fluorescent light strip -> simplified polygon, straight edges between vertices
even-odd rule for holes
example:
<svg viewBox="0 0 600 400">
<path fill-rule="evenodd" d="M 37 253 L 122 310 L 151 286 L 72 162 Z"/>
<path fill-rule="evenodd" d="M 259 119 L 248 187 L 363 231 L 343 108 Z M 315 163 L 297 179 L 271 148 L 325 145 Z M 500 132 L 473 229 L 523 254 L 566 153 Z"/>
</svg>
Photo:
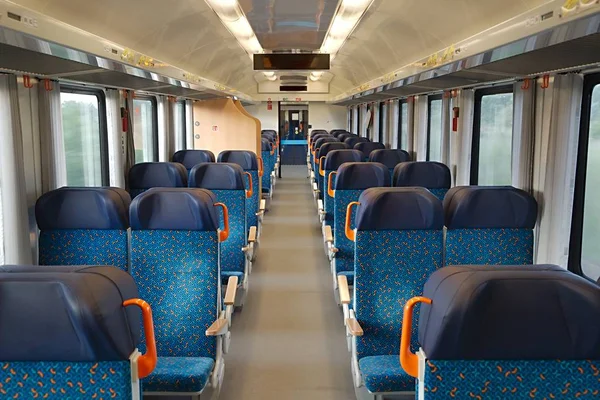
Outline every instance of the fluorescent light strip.
<svg viewBox="0 0 600 400">
<path fill-rule="evenodd" d="M 333 19 L 321 48 L 321 53 L 327 53 L 331 55 L 332 60 L 348 38 L 352 33 L 358 24 L 360 20 L 374 0 L 342 0 L 342 1 Z"/>
<path fill-rule="evenodd" d="M 204 0 L 210 6 L 220 19 L 223 24 L 238 41 L 245 51 L 251 55 L 263 52 L 264 51 L 237 0 Z"/>
</svg>

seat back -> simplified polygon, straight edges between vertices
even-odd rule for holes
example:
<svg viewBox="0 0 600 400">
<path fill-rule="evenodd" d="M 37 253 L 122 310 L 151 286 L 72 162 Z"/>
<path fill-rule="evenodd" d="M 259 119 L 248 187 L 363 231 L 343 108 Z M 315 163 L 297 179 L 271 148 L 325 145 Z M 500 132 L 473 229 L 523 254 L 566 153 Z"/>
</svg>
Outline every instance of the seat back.
<svg viewBox="0 0 600 400">
<path fill-rule="evenodd" d="M 129 179 L 128 186 L 130 195 L 132 199 L 149 189 L 161 187 L 169 187 L 173 188 L 180 187 L 187 187 L 187 180 L 188 172 L 184 165 L 178 163 L 156 162 L 149 162 L 136 164 L 130 168 L 128 175 Z"/>
<path fill-rule="evenodd" d="M 311 136 L 313 136 L 319 134 L 329 134 L 326 130 L 320 129 L 313 129 L 311 132 Z"/>
<path fill-rule="evenodd" d="M 206 164 L 198 164 L 190 174 L 189 188 L 198 188 L 210 190 L 215 196 L 217 201 L 226 205 L 229 213 L 229 238 L 221 244 L 221 272 L 244 272 L 245 264 L 245 256 L 241 248 L 247 245 L 247 229 L 246 196 L 251 193 L 246 191 L 247 186 L 249 191 L 250 176 L 237 164 L 224 163 Z M 224 229 L 222 212 L 219 208 L 220 229 Z"/>
<path fill-rule="evenodd" d="M 373 188 L 364 191 L 360 198 L 356 213 L 354 308 L 355 314 L 363 329 L 364 335 L 356 339 L 356 350 L 358 359 L 370 356 L 399 354 L 398 334 L 401 330 L 402 322 L 402 307 L 409 299 L 421 293 L 422 288 L 428 276 L 442 266 L 443 240 L 443 210 L 441 201 L 424 188 Z"/>
<path fill-rule="evenodd" d="M 36 219 L 39 230 L 39 265 L 107 265 L 114 266 L 126 271 L 128 267 L 128 245 L 127 230 L 129 226 L 128 210 L 131 202 L 130 196 L 125 190 L 117 188 L 85 188 L 65 187 L 45 193 L 37 200 L 35 208 Z"/>
<path fill-rule="evenodd" d="M 123 306 L 124 301 L 138 298 L 138 292 L 132 277 L 125 272 L 113 267 L 37 266 L 15 266 L 5 265 L 0 267 L 0 291 L 3 304 L 11 305 L 0 310 L 0 325 L 2 329 L 2 339 L 0 343 L 0 379 L 2 383 L 0 390 L 3 398 L 43 398 L 47 399 L 108 398 L 131 399 L 135 391 L 139 396 L 139 385 L 132 385 L 131 370 L 135 365 L 128 360 L 140 343 L 140 324 L 139 309 Z"/>
<path fill-rule="evenodd" d="M 337 138 L 340 135 L 344 133 L 351 133 L 343 129 L 336 129 L 331 131 L 330 130 L 330 134 L 335 137 Z"/>
<path fill-rule="evenodd" d="M 338 134 L 337 138 L 342 142 L 346 141 L 344 140 L 350 137 L 358 137 L 358 135 L 348 132 L 344 132 L 340 134 Z"/>
<path fill-rule="evenodd" d="M 354 147 L 354 149 L 361 151 L 363 154 L 363 160 L 361 161 L 369 161 L 370 156 L 373 151 L 386 149 L 385 145 L 383 143 L 375 142 L 360 142 L 362 143 L 357 143 Z"/>
<path fill-rule="evenodd" d="M 333 262 L 336 275 L 343 272 L 354 271 L 354 243 L 348 239 L 344 233 L 347 207 L 352 201 L 357 201 L 364 190 L 376 187 L 390 187 L 390 177 L 387 169 L 383 164 L 375 163 L 354 162 L 352 163 L 345 163 L 340 166 L 337 171 L 334 188 L 335 192 L 333 214 L 333 222 L 334 244 L 338 251 Z M 351 222 L 354 223 L 354 217 Z"/>
<path fill-rule="evenodd" d="M 423 187 L 428 189 L 437 197 L 438 197 L 442 202 L 451 185 L 451 174 L 449 168 L 444 164 L 437 162 L 405 162 L 395 166 L 392 182 L 393 186 L 398 187 Z"/>
<path fill-rule="evenodd" d="M 182 164 L 186 169 L 189 173 L 194 166 L 198 164 L 211 162 L 215 163 L 215 155 L 211 151 L 207 150 L 182 150 L 175 153 L 172 158 L 173 162 Z"/>
<path fill-rule="evenodd" d="M 395 149 L 379 149 L 371 152 L 369 157 L 369 161 L 374 162 L 378 162 L 383 164 L 387 166 L 390 171 L 390 176 L 394 177 L 393 176 L 394 170 L 398 164 L 406 162 L 411 161 L 409 153 L 403 150 Z"/>
<path fill-rule="evenodd" d="M 256 154 L 250 151 L 224 151 L 219 154 L 218 159 L 218 163 L 231 163 L 238 164 L 243 170 L 251 175 L 253 184 L 253 193 L 251 198 L 247 199 L 246 206 L 247 229 L 249 230 L 252 225 L 258 227 L 258 218 L 257 214 L 259 210 L 262 191 L 262 180 L 261 171 L 259 171 L 259 162 Z"/>
<path fill-rule="evenodd" d="M 261 135 L 268 135 L 274 139 L 275 141 L 277 137 L 277 132 L 274 130 L 262 130 L 261 133 Z"/>
<path fill-rule="evenodd" d="M 549 265 L 529 266 L 457 266 L 444 268 L 434 273 L 426 284 L 422 295 L 432 300 L 431 305 L 422 304 L 419 322 L 419 340 L 427 359 L 420 374 L 426 399 L 466 398 L 481 396 L 488 398 L 506 398 L 508 390 L 516 398 L 575 398 L 598 390 L 598 380 L 600 368 L 600 287 L 557 266 Z"/>
<path fill-rule="evenodd" d="M 344 139 L 344 143 L 346 143 L 352 150 L 359 143 L 365 143 L 370 142 L 370 140 L 366 138 L 357 136 L 351 136 Z"/>
<path fill-rule="evenodd" d="M 531 195 L 513 187 L 456 187 L 449 191 L 444 201 L 446 234 L 445 253 L 445 265 L 525 265 L 533 263 L 533 231 L 537 218 L 537 203 Z"/>
<path fill-rule="evenodd" d="M 261 179 L 262 193 L 270 193 L 272 187 L 271 182 L 271 175 L 274 170 L 276 159 L 274 144 L 264 137 L 261 141 L 261 156 L 263 160 L 264 164 L 264 172 Z"/>
<path fill-rule="evenodd" d="M 324 167 L 325 175 L 323 178 L 323 187 L 324 211 L 326 212 L 325 219 L 326 224 L 333 227 L 334 219 L 334 196 L 331 196 L 336 192 L 332 189 L 335 187 L 335 175 L 337 175 L 337 170 L 345 163 L 362 161 L 362 152 L 356 150 L 343 149 L 339 150 L 333 150 L 328 153 L 324 162 Z"/>
<path fill-rule="evenodd" d="M 204 332 L 216 319 L 221 309 L 218 230 L 219 222 L 215 205 L 215 196 L 209 191 L 201 189 L 153 189 L 135 198 L 130 207 L 131 233 L 131 273 L 137 284 L 141 297 L 152 304 L 155 326 L 158 357 L 204 357 L 215 358 L 217 349 L 215 337 L 206 337 Z"/>
<path fill-rule="evenodd" d="M 312 146 L 311 155 L 311 161 L 313 169 L 316 178 L 318 175 L 318 152 L 322 145 L 327 143 L 340 142 L 330 135 L 328 135 L 324 137 L 319 137 L 318 139 L 311 141 L 311 148 Z"/>
<path fill-rule="evenodd" d="M 328 154 L 333 151 L 337 150 L 341 150 L 348 149 L 348 147 L 345 143 L 337 142 L 331 142 L 325 143 L 318 149 L 316 153 L 315 164 L 316 168 L 315 171 L 315 175 L 317 183 L 317 186 L 320 191 L 319 198 L 324 199 L 324 192 L 326 191 L 325 180 L 325 172 L 324 168 L 325 160 Z"/>
</svg>

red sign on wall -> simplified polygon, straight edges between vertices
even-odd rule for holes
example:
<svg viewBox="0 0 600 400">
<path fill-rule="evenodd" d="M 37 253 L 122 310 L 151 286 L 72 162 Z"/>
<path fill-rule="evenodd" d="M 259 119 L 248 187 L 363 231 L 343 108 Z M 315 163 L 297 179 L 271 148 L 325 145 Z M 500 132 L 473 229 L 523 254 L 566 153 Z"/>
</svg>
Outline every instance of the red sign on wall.
<svg viewBox="0 0 600 400">
<path fill-rule="evenodd" d="M 267 109 L 268 111 L 272 111 L 273 108 L 271 98 L 268 98 L 267 105 Z"/>
<path fill-rule="evenodd" d="M 212 131 L 214 132 L 218 132 L 219 130 L 219 129 L 218 125 L 214 125 L 213 127 L 212 125 Z"/>
</svg>

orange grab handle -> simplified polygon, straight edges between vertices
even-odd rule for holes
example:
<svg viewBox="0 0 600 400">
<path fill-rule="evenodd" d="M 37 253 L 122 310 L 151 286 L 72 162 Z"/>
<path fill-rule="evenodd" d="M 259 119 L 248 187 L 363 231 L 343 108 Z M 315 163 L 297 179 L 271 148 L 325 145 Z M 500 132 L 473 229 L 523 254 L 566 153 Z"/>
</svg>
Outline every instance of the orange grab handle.
<svg viewBox="0 0 600 400">
<path fill-rule="evenodd" d="M 360 206 L 360 202 L 352 202 L 348 204 L 347 209 L 345 224 L 345 231 L 346 237 L 350 240 L 354 242 L 356 238 L 356 234 L 355 233 L 351 228 L 351 224 L 352 210 L 353 206 Z"/>
<path fill-rule="evenodd" d="M 141 309 L 142 313 L 145 337 L 146 341 L 146 353 L 138 358 L 138 372 L 139 378 L 144 378 L 151 374 L 157 363 L 157 352 L 151 306 L 146 301 L 139 299 L 128 299 L 123 304 L 124 308 L 131 305 L 136 305 Z"/>
<path fill-rule="evenodd" d="M 229 220 L 228 209 L 226 205 L 222 203 L 215 203 L 214 206 L 218 206 L 222 208 L 223 212 L 224 224 L 224 228 L 223 230 L 219 232 L 219 242 L 223 242 L 226 241 L 229 235 Z"/>
<path fill-rule="evenodd" d="M 418 303 L 432 304 L 432 300 L 425 297 L 412 297 L 407 303 L 404 308 L 402 327 L 400 350 L 400 364 L 407 374 L 416 378 L 418 377 L 418 355 L 411 353 L 410 347 L 410 343 L 412 327 L 412 319 L 414 306 Z"/>
<path fill-rule="evenodd" d="M 326 158 L 325 156 L 324 156 L 319 159 L 319 173 L 323 178 L 325 175 L 325 170 L 323 168 L 324 166 L 324 162 Z"/>
<path fill-rule="evenodd" d="M 275 153 L 276 146 L 277 145 L 273 146 L 272 147 L 270 154 L 270 155 L 274 155 Z"/>
<path fill-rule="evenodd" d="M 259 175 L 261 178 L 264 174 L 264 163 L 262 158 L 260 157 L 258 157 L 259 167 Z"/>
<path fill-rule="evenodd" d="M 249 185 L 249 190 L 246 190 L 246 198 L 251 198 L 253 195 L 253 182 L 251 174 L 248 172 L 244 172 L 244 174 L 248 177 Z"/>
<path fill-rule="evenodd" d="M 335 172 L 331 172 L 328 178 L 328 188 L 327 192 L 330 197 L 334 198 L 335 196 L 335 192 L 334 192 L 332 183 L 333 181 L 333 176 L 338 174 L 336 173 L 338 172 L 333 171 Z"/>
</svg>

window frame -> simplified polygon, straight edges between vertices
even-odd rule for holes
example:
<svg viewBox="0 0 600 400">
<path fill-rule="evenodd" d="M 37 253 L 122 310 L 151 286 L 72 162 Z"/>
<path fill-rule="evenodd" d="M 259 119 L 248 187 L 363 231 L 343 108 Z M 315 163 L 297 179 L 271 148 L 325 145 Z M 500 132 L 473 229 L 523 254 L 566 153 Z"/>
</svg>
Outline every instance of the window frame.
<svg viewBox="0 0 600 400">
<path fill-rule="evenodd" d="M 399 99 L 398 102 L 398 134 L 396 146 L 396 149 L 404 149 L 402 148 L 408 144 L 403 144 L 402 137 L 403 133 L 402 132 L 403 119 L 402 117 L 403 113 L 402 112 L 402 108 L 403 104 L 407 104 L 407 137 L 408 135 L 408 99 L 404 98 L 405 99 Z"/>
<path fill-rule="evenodd" d="M 91 95 L 95 96 L 98 101 L 98 114 L 100 141 L 100 149 L 101 153 L 100 157 L 101 163 L 101 176 L 102 186 L 110 186 L 110 168 L 109 153 L 107 112 L 106 103 L 106 96 L 105 91 L 101 89 L 75 85 L 67 84 L 60 84 L 60 93 Z M 62 117 L 62 107 L 61 109 L 61 119 Z"/>
<path fill-rule="evenodd" d="M 378 128 L 378 141 L 376 142 L 383 143 L 384 143 L 384 130 L 388 131 L 385 127 L 384 114 L 384 110 L 386 106 L 386 102 L 381 100 L 378 104 L 379 109 L 378 120 L 379 127 Z M 387 131 L 386 134 L 387 136 Z"/>
<path fill-rule="evenodd" d="M 514 111 L 514 90 L 513 85 L 502 85 L 485 88 L 475 90 L 474 97 L 474 105 L 473 130 L 471 152 L 470 179 L 470 185 L 478 185 L 479 173 L 480 149 L 481 121 L 481 109 L 483 97 L 492 95 L 513 93 L 513 113 Z M 512 135 L 514 141 L 514 129 Z"/>
<path fill-rule="evenodd" d="M 185 151 L 188 147 L 187 138 L 187 112 L 186 101 L 184 100 L 179 100 L 181 101 L 176 101 L 176 106 L 181 105 L 182 107 L 181 120 L 180 120 L 182 132 L 182 140 L 183 148 Z"/>
<path fill-rule="evenodd" d="M 152 114 L 153 128 L 152 132 L 153 140 L 153 161 L 150 162 L 159 162 L 159 148 L 158 117 L 158 102 L 156 96 L 148 95 L 141 95 L 136 93 L 133 99 L 133 106 L 135 110 L 134 100 L 149 100 L 152 104 L 153 110 Z M 134 162 L 138 163 L 137 160 Z"/>
<path fill-rule="evenodd" d="M 581 265 L 583 246 L 583 238 L 585 199 L 589 145 L 590 128 L 592 107 L 592 98 L 593 92 L 596 86 L 600 85 L 600 73 L 585 75 L 584 80 L 582 98 L 578 150 L 577 156 L 572 216 L 570 235 L 568 261 L 568 270 L 593 282 L 594 281 L 586 276 Z"/>
<path fill-rule="evenodd" d="M 443 108 L 443 94 L 439 93 L 441 94 L 431 95 L 427 96 L 427 103 L 428 101 L 427 108 L 428 111 L 427 116 L 427 140 L 426 147 L 427 145 L 426 158 L 427 162 L 431 161 L 430 157 L 431 127 L 431 106 L 433 101 L 442 101 L 442 106 Z M 441 141 L 443 142 L 443 132 L 442 133 Z M 443 116 L 442 118 L 442 126 L 443 124 Z M 444 111 L 442 108 L 442 113 Z M 442 129 L 443 130 L 443 126 Z"/>
</svg>

